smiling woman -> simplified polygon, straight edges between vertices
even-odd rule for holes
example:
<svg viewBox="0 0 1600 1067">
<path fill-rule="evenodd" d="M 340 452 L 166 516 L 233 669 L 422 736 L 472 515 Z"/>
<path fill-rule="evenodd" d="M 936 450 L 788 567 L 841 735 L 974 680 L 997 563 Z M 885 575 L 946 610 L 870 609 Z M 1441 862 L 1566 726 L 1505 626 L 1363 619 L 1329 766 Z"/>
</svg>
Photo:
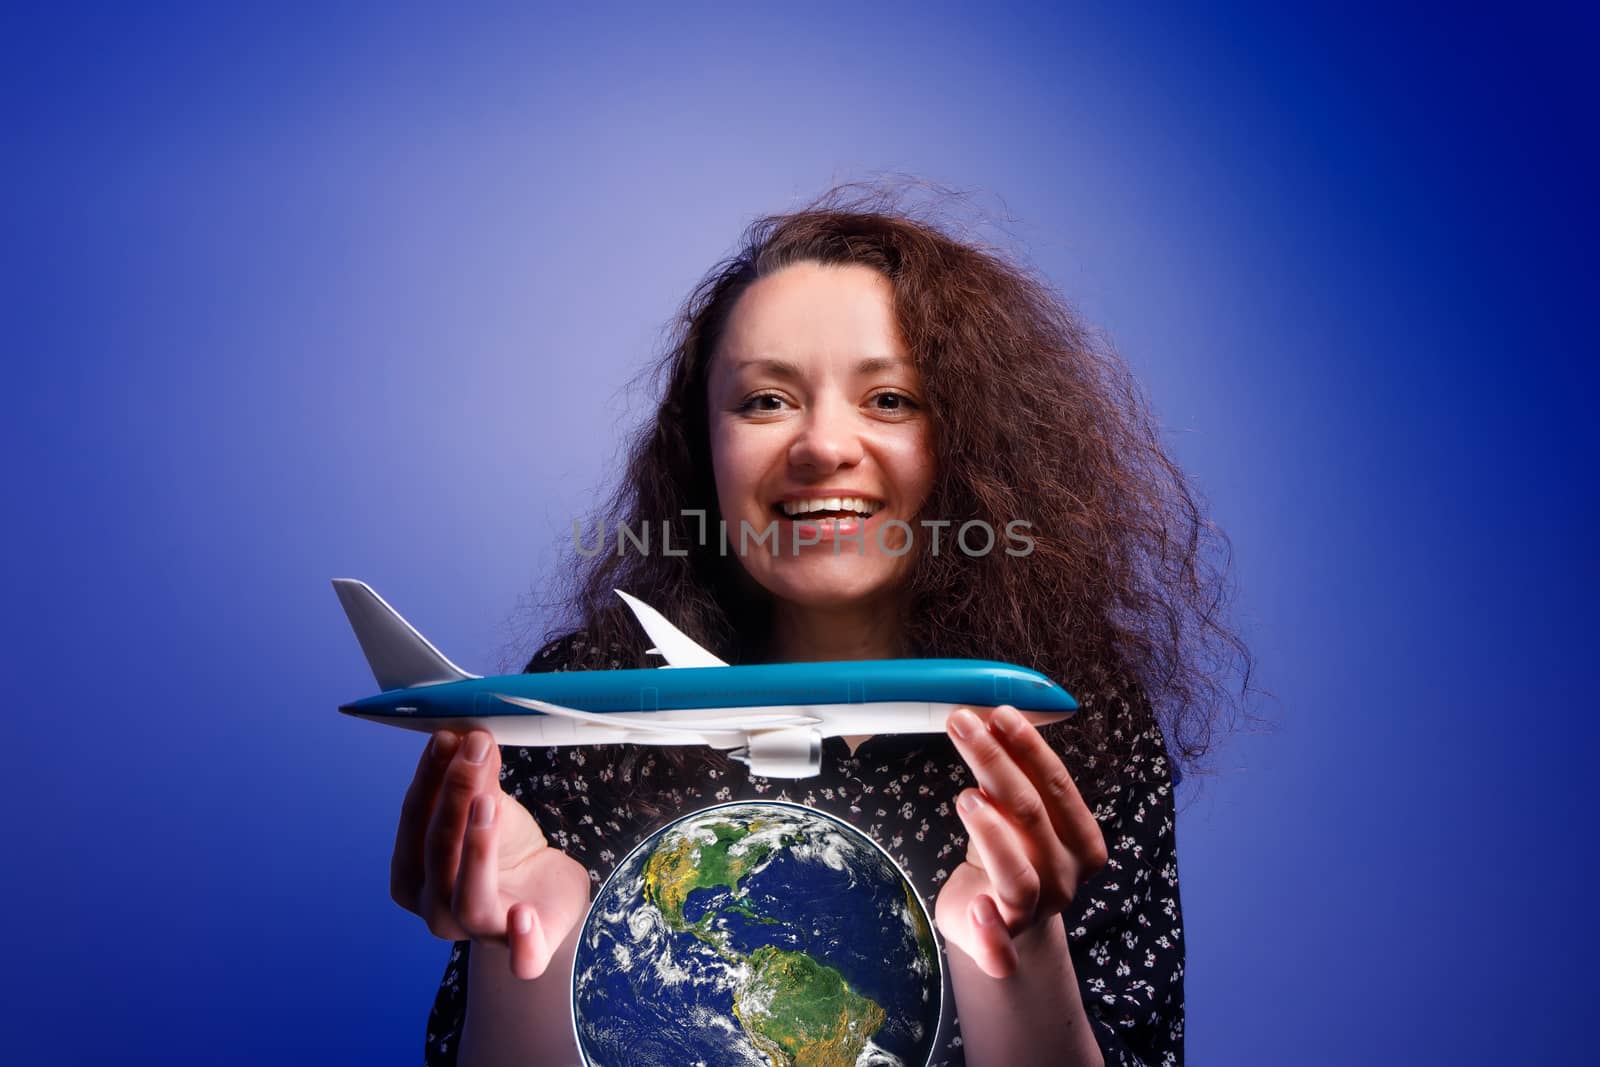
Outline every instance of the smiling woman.
<svg viewBox="0 0 1600 1067">
<path fill-rule="evenodd" d="M 656 666 L 613 590 L 623 588 L 656 606 L 694 639 L 731 664 L 912 657 L 993 659 L 1026 665 L 1060 681 L 1082 707 L 1073 720 L 1039 731 L 1009 706 L 956 712 L 948 735 L 829 739 L 820 776 L 782 789 L 710 750 L 622 745 L 494 752 L 486 734 L 438 735 L 422 758 L 396 840 L 393 895 L 456 945 L 429 1024 L 429 1063 L 576 1063 L 566 992 L 576 929 L 593 886 L 662 821 L 726 799 L 772 797 L 823 808 L 860 827 L 893 854 L 934 908 L 950 966 L 934 1064 L 1171 1064 L 1182 1060 L 1184 953 L 1176 869 L 1172 763 L 1202 756 L 1235 668 L 1248 684 L 1249 654 L 1218 614 L 1226 584 L 1210 557 L 1222 547 L 1121 364 L 1039 279 L 995 253 L 961 241 L 884 193 L 842 189 L 800 212 L 762 219 L 690 295 L 662 367 L 661 399 L 597 525 L 660 530 L 674 551 L 573 553 L 567 625 L 529 661 L 528 671 Z M 971 552 L 968 533 L 1027 530 L 1028 552 Z M 775 531 L 781 551 L 746 543 L 743 530 Z M 705 537 L 720 525 L 742 536 Z"/>
</svg>

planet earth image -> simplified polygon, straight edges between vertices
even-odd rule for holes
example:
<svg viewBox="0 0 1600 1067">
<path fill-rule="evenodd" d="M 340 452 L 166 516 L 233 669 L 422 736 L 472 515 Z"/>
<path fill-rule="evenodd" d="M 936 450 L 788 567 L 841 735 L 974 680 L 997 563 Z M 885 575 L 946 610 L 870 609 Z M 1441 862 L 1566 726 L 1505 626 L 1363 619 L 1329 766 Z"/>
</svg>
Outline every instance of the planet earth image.
<svg viewBox="0 0 1600 1067">
<path fill-rule="evenodd" d="M 927 911 L 907 877 L 882 849 L 859 830 L 818 810 L 780 802 L 744 802 L 713 807 L 682 817 L 643 840 L 620 864 L 598 892 L 580 933 L 573 976 L 573 1017 L 580 1047 L 590 1067 L 718 1067 L 744 1065 L 771 1067 L 925 1067 L 937 1032 L 943 992 L 939 957 Z"/>
</svg>

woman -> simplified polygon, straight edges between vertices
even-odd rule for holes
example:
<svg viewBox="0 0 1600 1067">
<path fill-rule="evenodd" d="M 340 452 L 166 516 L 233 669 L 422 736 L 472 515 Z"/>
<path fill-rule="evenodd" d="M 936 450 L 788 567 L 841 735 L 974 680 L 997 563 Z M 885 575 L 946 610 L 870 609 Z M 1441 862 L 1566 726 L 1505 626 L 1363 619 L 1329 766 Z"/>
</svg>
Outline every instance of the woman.
<svg viewBox="0 0 1600 1067">
<path fill-rule="evenodd" d="M 536 654 L 529 671 L 655 666 L 613 588 L 635 593 L 730 663 L 963 655 L 1016 662 L 1047 672 L 1080 699 L 1081 713 L 1040 733 L 1007 707 L 954 714 L 948 735 L 830 739 L 820 778 L 764 781 L 711 750 L 618 746 L 497 752 L 486 733 L 435 736 L 403 805 L 393 868 L 393 896 L 456 945 L 429 1024 L 428 1063 L 577 1062 L 567 1003 L 572 952 L 590 891 L 642 837 L 668 819 L 729 798 L 790 799 L 837 814 L 864 829 L 895 856 L 933 907 L 947 950 L 948 998 L 933 1063 L 1157 1064 L 1182 1060 L 1183 965 L 1169 752 L 1190 763 L 1204 752 L 1226 669 L 1249 654 L 1217 617 L 1223 578 L 1205 560 L 1213 535 L 1124 371 L 1048 289 L 1018 268 L 871 193 L 833 192 L 807 210 L 757 221 L 741 249 L 690 294 L 665 361 L 663 399 L 597 529 L 668 530 L 654 551 L 598 552 L 576 540 L 571 631 Z M 743 527 L 778 530 L 780 550 L 739 542 Z M 955 535 L 976 520 L 1001 537 L 988 541 Z"/>
</svg>

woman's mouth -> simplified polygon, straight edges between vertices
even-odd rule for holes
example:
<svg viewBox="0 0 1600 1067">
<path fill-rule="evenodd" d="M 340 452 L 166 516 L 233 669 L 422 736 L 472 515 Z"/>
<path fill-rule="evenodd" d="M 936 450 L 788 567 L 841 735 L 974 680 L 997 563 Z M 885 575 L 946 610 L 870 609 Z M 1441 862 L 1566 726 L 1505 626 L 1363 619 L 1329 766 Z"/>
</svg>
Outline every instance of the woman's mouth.
<svg viewBox="0 0 1600 1067">
<path fill-rule="evenodd" d="M 790 519 L 832 518 L 836 519 L 855 518 L 864 520 L 882 509 L 884 503 L 871 498 L 852 496 L 831 496 L 781 501 L 774 506 L 779 514 Z"/>
<path fill-rule="evenodd" d="M 782 501 L 772 507 L 778 517 L 781 534 L 781 552 L 796 553 L 806 544 L 828 544 L 838 539 L 861 542 L 861 553 L 866 552 L 866 537 L 867 523 L 883 511 L 883 502 L 859 496 L 831 496 L 801 501 Z M 835 550 L 843 551 L 835 544 Z"/>
<path fill-rule="evenodd" d="M 793 524 L 792 544 L 829 542 L 837 538 L 856 538 L 860 536 L 867 522 L 885 508 L 884 503 L 871 498 L 850 496 L 834 496 L 781 501 L 772 508 L 779 518 Z M 798 550 L 785 544 L 786 551 Z"/>
</svg>

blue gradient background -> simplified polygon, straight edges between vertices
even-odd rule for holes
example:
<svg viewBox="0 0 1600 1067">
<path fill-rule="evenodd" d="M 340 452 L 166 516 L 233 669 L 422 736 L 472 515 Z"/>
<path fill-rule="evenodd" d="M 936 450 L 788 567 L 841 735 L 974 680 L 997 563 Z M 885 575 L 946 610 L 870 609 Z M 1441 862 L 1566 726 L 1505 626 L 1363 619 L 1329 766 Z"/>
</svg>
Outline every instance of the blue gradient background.
<svg viewBox="0 0 1600 1067">
<path fill-rule="evenodd" d="M 1130 360 L 1235 549 L 1239 618 L 1258 658 L 1274 730 L 1240 735 L 1218 752 L 1214 776 L 1186 781 L 1180 826 L 1192 1063 L 1266 1064 L 1579 1062 L 1597 928 L 1583 891 L 1591 871 L 1595 565 L 1593 27 L 1572 10 L 1523 5 L 1497 18 L 1402 11 L 1050 12 L 850 4 L 788 14 L 708 9 L 556 17 L 513 9 L 467 18 L 415 8 L 252 14 L 90 11 L 3 15 L 5 467 L 6 859 L 5 1059 L 9 1062 L 415 1062 L 445 948 L 387 900 L 389 836 L 419 742 L 334 713 L 372 684 L 327 579 L 363 576 L 469 669 L 508 667 L 528 648 L 518 598 L 548 578 L 554 547 L 605 477 L 643 399 L 625 388 L 684 294 L 754 215 L 795 205 L 837 179 L 898 170 L 966 189 Z"/>
</svg>

